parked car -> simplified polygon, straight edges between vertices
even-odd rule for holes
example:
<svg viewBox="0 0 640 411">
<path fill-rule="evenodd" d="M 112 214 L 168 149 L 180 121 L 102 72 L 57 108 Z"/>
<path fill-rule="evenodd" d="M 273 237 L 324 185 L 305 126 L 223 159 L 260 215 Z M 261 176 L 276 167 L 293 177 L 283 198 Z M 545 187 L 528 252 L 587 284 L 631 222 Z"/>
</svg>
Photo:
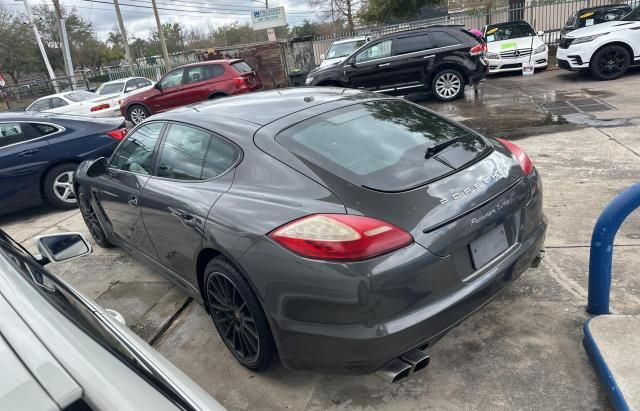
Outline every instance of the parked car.
<svg viewBox="0 0 640 411">
<path fill-rule="evenodd" d="M 618 21 L 613 21 L 582 28 L 568 33 L 560 43 L 557 52 L 558 66 L 563 69 L 578 71 L 589 71 L 598 80 L 613 80 L 625 74 L 631 66 L 640 64 L 640 7 L 638 7 Z"/>
<path fill-rule="evenodd" d="M 489 301 L 540 259 L 547 223 L 542 208 L 541 180 L 529 157 L 513 143 L 490 139 L 406 100 L 341 88 L 299 88 L 274 90 L 205 103 L 157 115 L 133 129 L 110 158 L 84 162 L 79 166 L 74 183 L 85 222 L 97 244 L 122 246 L 178 283 L 203 305 L 231 353 L 245 368 L 266 370 L 276 350 L 285 367 L 344 373 L 368 373 L 380 370 L 394 381 L 426 365 L 428 358 L 422 350 Z"/>
<path fill-rule="evenodd" d="M 484 57 L 487 45 L 468 32 L 456 27 L 436 26 L 427 28 L 398 32 L 380 37 L 363 46 L 339 64 L 318 68 L 307 75 L 306 86 L 336 86 L 370 90 L 389 93 L 410 93 L 431 90 L 436 98 L 442 101 L 450 101 L 462 96 L 466 85 L 477 83 L 486 77 L 487 67 Z"/>
<path fill-rule="evenodd" d="M 130 77 L 104 83 L 96 90 L 96 94 L 102 97 L 109 97 L 109 99 L 104 100 L 100 106 L 96 107 L 95 111 L 99 111 L 104 110 L 111 113 L 111 116 L 121 116 L 120 106 L 123 100 L 127 97 L 135 95 L 143 92 L 152 89 L 155 83 L 145 78 L 139 77 Z"/>
<path fill-rule="evenodd" d="M 568 33 L 574 30 L 599 24 L 612 21 L 616 21 L 632 11 L 632 8 L 626 4 L 613 4 L 609 5 L 606 5 L 581 9 L 571 15 L 561 30 L 561 40 Z"/>
<path fill-rule="evenodd" d="M 186 105 L 195 103 L 209 99 L 213 99 L 260 90 L 264 87 L 258 75 L 244 60 L 233 59 L 229 60 L 215 60 L 181 66 L 169 72 L 150 90 L 128 97 L 121 103 L 121 114 L 136 125 L 151 115 Z"/>
<path fill-rule="evenodd" d="M 51 95 L 35 100 L 32 104 L 27 107 L 26 111 L 40 112 L 81 116 L 98 118 L 112 117 L 119 114 L 108 109 L 108 102 L 112 97 L 103 97 L 91 92 L 84 90 L 70 91 Z"/>
<path fill-rule="evenodd" d="M 50 262 L 62 262 L 91 253 L 91 245 L 78 233 L 45 235 L 38 239 L 38 249 L 43 255 L 35 258 L 0 229 L 0 352 L 5 383 L 0 384 L 0 409 L 40 411 L 51 410 L 77 411 L 84 410 L 102 411 L 121 410 L 225 410 L 222 406 L 173 365 L 116 319 L 118 314 L 110 310 L 106 310 L 43 267 Z"/>
<path fill-rule="evenodd" d="M 320 57 L 322 61 L 319 67 L 325 67 L 340 63 L 367 42 L 367 38 L 364 36 L 360 36 L 338 40 L 332 43 L 327 52 Z"/>
<path fill-rule="evenodd" d="M 488 49 L 486 56 L 489 63 L 489 72 L 494 73 L 516 71 L 521 71 L 523 64 L 530 62 L 534 64 L 534 69 L 545 70 L 548 66 L 548 48 L 542 38 L 543 32 L 536 33 L 530 24 L 525 21 L 511 22 L 489 25 L 484 28 L 484 36 L 486 40 Z"/>
<path fill-rule="evenodd" d="M 58 208 L 76 208 L 76 199 L 72 188 L 73 174 L 79 163 L 87 159 L 110 155 L 126 132 L 122 118 L 97 120 L 42 113 L 1 113 L 0 118 L 0 214 L 39 204 L 44 201 Z"/>
</svg>

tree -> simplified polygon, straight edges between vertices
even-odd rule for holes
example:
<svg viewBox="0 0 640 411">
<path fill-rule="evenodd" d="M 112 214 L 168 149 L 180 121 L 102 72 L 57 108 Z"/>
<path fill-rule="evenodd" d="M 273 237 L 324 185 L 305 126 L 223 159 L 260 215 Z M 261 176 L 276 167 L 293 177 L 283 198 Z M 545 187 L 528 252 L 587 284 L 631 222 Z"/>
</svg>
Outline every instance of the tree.
<svg viewBox="0 0 640 411">
<path fill-rule="evenodd" d="M 15 16 L 0 5 L 0 57 L 0 72 L 7 74 L 12 80 L 14 84 L 17 84 L 23 74 L 33 72 L 44 71 L 44 63 L 36 43 L 34 34 L 30 25 L 25 23 L 25 18 L 21 16 Z"/>
<path fill-rule="evenodd" d="M 183 26 L 179 23 L 162 23 L 162 29 L 168 53 L 173 53 L 180 52 L 185 50 L 185 43 L 183 35 Z M 153 30 L 148 40 L 150 46 L 153 50 L 153 55 L 158 55 L 162 54 L 158 32 Z"/>
<path fill-rule="evenodd" d="M 419 15 L 422 8 L 429 5 L 447 4 L 440 0 L 369 0 L 365 7 L 360 10 L 359 17 L 364 23 L 374 23 L 378 24 L 401 20 L 405 20 Z"/>
<path fill-rule="evenodd" d="M 362 0 L 309 0 L 309 4 L 320 13 L 321 17 L 326 21 L 327 20 L 335 21 L 339 19 L 344 19 L 347 23 L 347 29 L 350 31 L 354 31 L 355 27 L 354 23 L 356 15 L 362 4 Z"/>
</svg>

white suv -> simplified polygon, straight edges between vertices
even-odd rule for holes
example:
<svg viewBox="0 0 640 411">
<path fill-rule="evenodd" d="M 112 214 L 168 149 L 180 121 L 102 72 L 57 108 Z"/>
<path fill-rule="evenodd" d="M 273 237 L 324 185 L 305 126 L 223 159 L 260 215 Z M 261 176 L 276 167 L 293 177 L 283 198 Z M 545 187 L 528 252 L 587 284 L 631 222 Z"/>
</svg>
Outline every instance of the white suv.
<svg viewBox="0 0 640 411">
<path fill-rule="evenodd" d="M 558 67 L 569 70 L 589 70 L 596 79 L 603 80 L 612 80 L 624 75 L 630 66 L 640 64 L 640 7 L 638 7 L 618 21 L 614 21 L 582 28 L 569 33 L 560 42 L 557 53 Z"/>
</svg>

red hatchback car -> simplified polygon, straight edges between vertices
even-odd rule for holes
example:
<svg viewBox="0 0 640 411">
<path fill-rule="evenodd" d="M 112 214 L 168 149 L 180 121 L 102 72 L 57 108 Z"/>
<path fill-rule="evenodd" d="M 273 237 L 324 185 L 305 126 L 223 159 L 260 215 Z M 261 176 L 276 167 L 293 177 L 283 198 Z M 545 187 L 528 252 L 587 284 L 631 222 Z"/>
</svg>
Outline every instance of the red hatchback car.
<svg viewBox="0 0 640 411">
<path fill-rule="evenodd" d="M 178 107 L 210 99 L 256 91 L 263 88 L 262 82 L 255 71 L 244 60 L 215 60 L 185 65 L 174 69 L 165 74 L 152 89 L 129 97 L 121 102 L 121 112 L 124 117 L 136 125 L 151 115 Z"/>
</svg>

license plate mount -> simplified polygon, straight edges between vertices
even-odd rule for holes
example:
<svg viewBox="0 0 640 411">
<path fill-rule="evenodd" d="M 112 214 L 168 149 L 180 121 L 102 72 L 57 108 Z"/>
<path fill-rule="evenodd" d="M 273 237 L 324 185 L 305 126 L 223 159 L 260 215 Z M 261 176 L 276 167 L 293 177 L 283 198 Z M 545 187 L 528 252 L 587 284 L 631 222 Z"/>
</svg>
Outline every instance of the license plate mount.
<svg viewBox="0 0 640 411">
<path fill-rule="evenodd" d="M 469 248 L 474 268 L 475 269 L 480 269 L 496 257 L 508 249 L 508 242 L 504 225 L 501 224 L 496 227 L 475 240 L 469 243 Z"/>
</svg>

